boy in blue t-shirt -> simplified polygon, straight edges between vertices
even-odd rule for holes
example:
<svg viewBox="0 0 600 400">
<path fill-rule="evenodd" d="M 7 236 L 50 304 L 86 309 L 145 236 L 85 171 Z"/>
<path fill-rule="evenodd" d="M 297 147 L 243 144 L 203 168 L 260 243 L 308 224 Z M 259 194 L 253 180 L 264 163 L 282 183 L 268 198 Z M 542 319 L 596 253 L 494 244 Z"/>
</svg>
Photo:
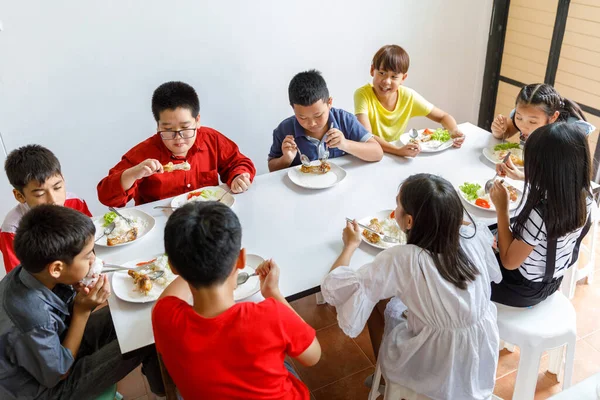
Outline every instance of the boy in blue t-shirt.
<svg viewBox="0 0 600 400">
<path fill-rule="evenodd" d="M 319 71 L 311 70 L 296 75 L 290 83 L 288 90 L 290 103 L 295 115 L 282 121 L 273 133 L 273 143 L 270 150 L 268 165 L 271 172 L 301 164 L 298 150 L 312 161 L 321 159 L 327 150 L 330 158 L 351 154 L 365 161 L 380 161 L 384 155 L 381 147 L 368 131 L 360 124 L 354 115 L 343 110 L 332 108 L 332 99 L 329 95 L 326 83 Z"/>
</svg>

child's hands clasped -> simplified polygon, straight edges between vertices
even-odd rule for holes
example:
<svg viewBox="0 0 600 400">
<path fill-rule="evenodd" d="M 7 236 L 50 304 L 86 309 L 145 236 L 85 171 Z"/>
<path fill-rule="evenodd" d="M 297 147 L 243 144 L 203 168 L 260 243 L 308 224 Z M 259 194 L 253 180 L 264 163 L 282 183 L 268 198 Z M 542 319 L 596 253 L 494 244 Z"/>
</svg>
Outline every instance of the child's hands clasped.
<svg viewBox="0 0 600 400">
<path fill-rule="evenodd" d="M 147 159 L 140 163 L 136 166 L 132 168 L 134 173 L 134 177 L 136 180 L 148 177 L 157 173 L 163 173 L 163 166 L 158 160 L 154 159 Z"/>
<path fill-rule="evenodd" d="M 74 311 L 78 310 L 87 312 L 92 310 L 106 301 L 111 296 L 111 289 L 107 274 L 101 276 L 93 287 L 88 287 L 80 288 L 77 293 L 74 300 Z"/>
<path fill-rule="evenodd" d="M 347 221 L 346 226 L 343 232 L 342 238 L 345 248 L 349 248 L 354 249 L 358 248 L 361 242 L 361 236 L 360 229 L 355 219 L 352 223 L 348 222 Z"/>
<path fill-rule="evenodd" d="M 508 211 L 509 199 L 509 193 L 507 189 L 504 185 L 502 180 L 496 180 L 490 191 L 489 195 L 492 202 L 496 208 L 497 211 Z"/>
<path fill-rule="evenodd" d="M 239 175 L 235 177 L 231 184 L 231 189 L 233 193 L 240 193 L 244 192 L 248 190 L 252 184 L 252 183 L 250 179 L 250 174 L 246 172 Z"/>
<path fill-rule="evenodd" d="M 343 151 L 346 151 L 347 140 L 344 135 L 340 130 L 335 128 L 331 128 L 326 134 L 327 138 L 325 142 L 328 147 L 333 148 L 338 148 Z"/>
<path fill-rule="evenodd" d="M 491 129 L 493 136 L 497 138 L 501 138 L 505 135 L 508 128 L 508 123 L 507 125 L 506 117 L 500 114 L 494 119 L 494 120 L 491 126 Z"/>
<path fill-rule="evenodd" d="M 496 164 L 496 170 L 499 176 L 506 177 L 517 180 L 524 180 L 524 173 L 517 168 L 512 161 L 510 156 L 506 162 L 507 163 L 502 163 Z"/>
<path fill-rule="evenodd" d="M 270 259 L 263 262 L 257 267 L 256 272 L 259 277 L 261 294 L 266 298 L 275 297 L 281 295 L 279 289 L 279 281 L 280 269 L 276 263 L 271 259 Z"/>
</svg>

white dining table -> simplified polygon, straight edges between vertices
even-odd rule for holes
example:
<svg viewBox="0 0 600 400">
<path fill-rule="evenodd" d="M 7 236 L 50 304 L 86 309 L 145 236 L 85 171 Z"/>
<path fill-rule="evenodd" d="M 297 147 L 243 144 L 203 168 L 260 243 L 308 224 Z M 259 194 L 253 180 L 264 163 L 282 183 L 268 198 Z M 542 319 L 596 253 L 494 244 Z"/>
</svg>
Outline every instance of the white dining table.
<svg viewBox="0 0 600 400">
<path fill-rule="evenodd" d="M 271 258 L 281 267 L 280 290 L 291 300 L 317 292 L 323 279 L 342 249 L 342 231 L 345 225 L 345 217 L 360 219 L 385 209 L 394 209 L 399 184 L 410 175 L 423 172 L 438 174 L 457 186 L 467 181 L 477 181 L 483 183 L 495 175 L 494 165 L 483 156 L 482 149 L 498 142 L 490 133 L 469 123 L 459 125 L 466 138 L 462 148 L 435 153 L 422 153 L 412 159 L 386 155 L 380 162 L 372 163 L 364 162 L 352 156 L 347 156 L 329 160 L 347 170 L 347 177 L 336 186 L 321 190 L 306 189 L 295 185 L 288 177 L 288 169 L 257 176 L 247 193 L 235 195 L 235 203 L 232 208 L 239 218 L 243 229 L 242 245 L 248 253 L 256 254 L 266 259 Z M 121 350 L 125 353 L 154 343 L 151 322 L 151 310 L 153 303 L 131 303 L 121 300 L 113 294 L 108 301 Z M 156 224 L 153 230 L 139 240 L 129 245 L 113 248 L 97 247 L 97 255 L 106 262 L 120 264 L 136 259 L 143 259 L 164 251 L 163 231 L 170 212 L 152 208 L 158 205 L 170 205 L 170 198 L 136 207 L 155 217 Z M 363 242 L 351 261 L 353 266 L 369 263 L 380 251 Z M 469 213 L 478 220 L 490 224 L 496 221 L 496 213 L 465 205 Z M 258 294 L 247 300 L 257 301 L 263 298 Z"/>
</svg>

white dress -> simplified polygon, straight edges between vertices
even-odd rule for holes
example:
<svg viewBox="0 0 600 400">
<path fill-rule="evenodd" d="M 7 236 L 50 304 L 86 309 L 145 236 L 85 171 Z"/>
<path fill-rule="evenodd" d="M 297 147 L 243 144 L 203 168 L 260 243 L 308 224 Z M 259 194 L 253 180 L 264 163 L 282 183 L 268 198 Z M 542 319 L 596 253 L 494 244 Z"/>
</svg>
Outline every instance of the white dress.
<svg viewBox="0 0 600 400">
<path fill-rule="evenodd" d="M 429 255 L 422 249 L 413 245 L 396 246 L 380 253 L 372 263 L 359 268 L 338 267 L 326 277 L 321 287 L 325 300 L 336 307 L 339 325 L 348 336 L 355 337 L 362 331 L 374 307 L 380 300 L 394 297 L 386 310 L 386 330 L 378 358 L 387 379 L 432 399 L 491 399 L 494 386 L 499 344 L 496 307 L 490 300 L 490 281 L 501 282 L 501 273 L 492 249 L 493 236 L 486 226 L 477 224 L 476 235 L 470 239 L 461 238 L 461 246 L 480 272 L 475 281 L 468 284 L 467 290 L 462 290 L 442 278 Z M 462 226 L 461 236 L 472 236 L 474 228 Z M 407 320 L 398 317 L 406 306 L 409 311 Z"/>
</svg>

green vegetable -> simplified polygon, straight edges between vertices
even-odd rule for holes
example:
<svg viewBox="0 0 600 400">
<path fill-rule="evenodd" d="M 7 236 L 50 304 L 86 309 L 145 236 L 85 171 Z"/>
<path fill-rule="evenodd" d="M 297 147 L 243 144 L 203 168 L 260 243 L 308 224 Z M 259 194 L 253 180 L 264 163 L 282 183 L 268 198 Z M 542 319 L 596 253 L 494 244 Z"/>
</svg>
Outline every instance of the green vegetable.
<svg viewBox="0 0 600 400">
<path fill-rule="evenodd" d="M 464 185 L 459 186 L 459 188 L 466 196 L 469 201 L 471 201 L 475 200 L 479 197 L 476 193 L 481 189 L 481 185 L 475 183 L 471 183 L 465 182 Z"/>
<path fill-rule="evenodd" d="M 218 193 L 214 190 L 206 189 L 204 189 L 201 194 L 200 197 L 209 200 L 216 197 L 216 193 Z"/>
<path fill-rule="evenodd" d="M 109 225 L 117 218 L 117 214 L 113 212 L 109 212 L 104 215 L 104 221 L 103 227 L 105 227 Z"/>
<path fill-rule="evenodd" d="M 451 140 L 451 136 L 449 132 L 445 129 L 441 128 L 437 128 L 431 136 L 431 140 L 439 141 L 441 142 L 445 142 Z"/>
<path fill-rule="evenodd" d="M 512 143 L 506 142 L 508 143 L 502 143 L 494 146 L 494 151 L 508 150 L 511 149 L 520 149 L 520 144 L 518 143 Z"/>
</svg>

